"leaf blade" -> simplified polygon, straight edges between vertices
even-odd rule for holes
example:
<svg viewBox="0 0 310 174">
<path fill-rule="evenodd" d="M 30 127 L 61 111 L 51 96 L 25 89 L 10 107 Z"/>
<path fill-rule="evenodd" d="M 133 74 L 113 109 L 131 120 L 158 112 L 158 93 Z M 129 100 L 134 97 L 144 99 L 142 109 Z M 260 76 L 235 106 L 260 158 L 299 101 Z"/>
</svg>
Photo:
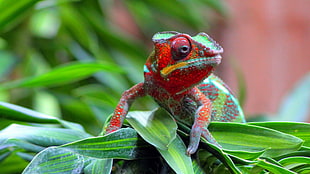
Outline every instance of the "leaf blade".
<svg viewBox="0 0 310 174">
<path fill-rule="evenodd" d="M 67 143 L 85 138 L 90 137 L 90 135 L 89 134 L 74 130 L 71 129 L 57 128 L 38 127 L 21 125 L 15 124 L 13 124 L 8 127 L 0 131 L 0 143 L 5 143 L 7 140 L 12 139 L 16 139 L 25 141 L 34 144 L 47 147 L 45 146 L 61 145 Z"/>
<path fill-rule="evenodd" d="M 95 73 L 100 71 L 121 72 L 121 69 L 119 68 L 115 65 L 104 63 L 106 64 L 98 63 L 83 63 L 73 62 L 75 63 L 71 63 L 64 65 L 58 67 L 49 72 L 40 75 L 35 77 L 31 77 L 26 79 L 10 82 L 2 84 L 2 85 L 0 89 L 9 89 L 19 87 L 42 87 L 62 85 L 63 84 L 70 83 L 83 79 Z"/>
<path fill-rule="evenodd" d="M 131 124 L 143 139 L 147 141 L 147 142 L 160 149 L 167 149 L 169 144 L 171 143 L 176 136 L 176 132 L 177 126 L 175 122 L 171 116 L 165 111 L 162 109 L 155 110 L 151 111 L 137 111 L 129 112 L 127 117 L 127 121 Z"/>
<path fill-rule="evenodd" d="M 102 159 L 105 158 L 130 159 L 136 159 L 134 158 L 145 157 L 142 155 L 149 156 L 145 150 L 150 147 L 149 145 L 139 139 L 136 131 L 130 128 L 124 128 L 104 136 L 87 138 L 82 140 L 63 145 L 61 147 L 67 148 L 76 153 L 89 157 Z"/>
<path fill-rule="evenodd" d="M 248 124 L 232 123 L 212 122 L 209 126 L 209 130 L 218 142 L 222 145 L 224 149 L 233 150 L 237 150 L 241 149 L 245 151 L 255 152 L 267 149 L 263 156 L 268 157 L 273 157 L 285 153 L 294 151 L 299 149 L 303 142 L 300 138 L 271 129 L 252 125 Z"/>
<path fill-rule="evenodd" d="M 192 164 L 192 161 L 190 157 L 186 155 L 186 148 L 183 142 L 179 136 L 177 136 L 169 145 L 167 150 L 163 150 L 158 148 L 157 149 L 164 158 L 166 161 L 170 166 L 176 173 L 193 174 L 194 172 Z"/>
</svg>

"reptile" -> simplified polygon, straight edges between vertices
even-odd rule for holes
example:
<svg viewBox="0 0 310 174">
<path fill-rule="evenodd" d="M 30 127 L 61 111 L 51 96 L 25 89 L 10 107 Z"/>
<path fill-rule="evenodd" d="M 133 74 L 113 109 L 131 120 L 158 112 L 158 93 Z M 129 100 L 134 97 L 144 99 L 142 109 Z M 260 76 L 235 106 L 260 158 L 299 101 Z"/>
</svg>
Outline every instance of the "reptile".
<svg viewBox="0 0 310 174">
<path fill-rule="evenodd" d="M 211 121 L 228 122 L 245 122 L 244 115 L 238 101 L 229 88 L 220 78 L 213 74 L 214 69 L 220 63 L 222 58 L 220 54 L 223 53 L 223 48 L 205 33 L 200 33 L 192 37 L 187 34 L 170 31 L 156 33 L 152 39 L 154 47 L 144 66 L 144 82 L 139 83 L 124 92 L 112 116 L 109 124 L 106 129 L 106 135 L 120 129 L 132 103 L 138 98 L 148 95 L 152 97 L 158 104 L 166 110 L 178 121 L 186 124 L 190 124 L 191 128 L 189 143 L 186 154 L 190 155 L 196 152 L 200 141 L 201 136 L 214 145 L 221 147 L 213 137 L 209 131 L 208 126 Z"/>
</svg>

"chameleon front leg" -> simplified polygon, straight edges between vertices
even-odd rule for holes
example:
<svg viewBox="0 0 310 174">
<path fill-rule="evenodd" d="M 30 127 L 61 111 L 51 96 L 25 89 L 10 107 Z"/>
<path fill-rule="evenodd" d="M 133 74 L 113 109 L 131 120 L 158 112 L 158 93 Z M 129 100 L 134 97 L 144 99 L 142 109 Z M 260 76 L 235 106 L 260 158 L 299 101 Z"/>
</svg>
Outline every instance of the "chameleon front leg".
<svg viewBox="0 0 310 174">
<path fill-rule="evenodd" d="M 115 131 L 119 129 L 120 129 L 127 114 L 131 105 L 134 101 L 136 98 L 141 97 L 146 95 L 144 88 L 144 84 L 143 83 L 139 83 L 127 90 L 123 93 L 121 98 L 114 112 L 106 131 L 107 134 Z"/>
<path fill-rule="evenodd" d="M 190 142 L 187 150 L 187 154 L 190 155 L 196 152 L 200 141 L 200 137 L 203 136 L 207 141 L 220 147 L 220 146 L 216 141 L 208 130 L 207 127 L 209 124 L 211 120 L 212 103 L 211 102 L 199 89 L 195 87 L 190 91 L 189 96 L 191 98 L 198 104 L 198 107 L 195 114 L 195 119 L 190 134 Z"/>
</svg>

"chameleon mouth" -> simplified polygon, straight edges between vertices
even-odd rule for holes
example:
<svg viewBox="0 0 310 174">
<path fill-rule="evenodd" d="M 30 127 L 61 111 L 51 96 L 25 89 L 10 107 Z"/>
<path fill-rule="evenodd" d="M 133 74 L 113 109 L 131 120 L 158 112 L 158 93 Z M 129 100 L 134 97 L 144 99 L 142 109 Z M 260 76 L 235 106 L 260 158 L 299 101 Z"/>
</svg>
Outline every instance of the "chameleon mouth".
<svg viewBox="0 0 310 174">
<path fill-rule="evenodd" d="M 175 64 L 168 66 L 162 69 L 160 72 L 163 77 L 165 77 L 174 71 L 178 69 L 190 67 L 196 66 L 197 67 L 206 66 L 204 65 L 209 65 L 213 66 L 218 65 L 221 61 L 221 56 L 218 54 L 212 57 L 206 57 L 194 59 L 186 60 L 188 61 L 179 62 Z"/>
<path fill-rule="evenodd" d="M 179 63 L 172 65 L 168 66 L 164 68 L 160 71 L 162 76 L 166 77 L 164 76 L 166 76 L 175 70 L 185 66 L 187 66 L 188 63 L 186 62 L 179 62 Z"/>
</svg>

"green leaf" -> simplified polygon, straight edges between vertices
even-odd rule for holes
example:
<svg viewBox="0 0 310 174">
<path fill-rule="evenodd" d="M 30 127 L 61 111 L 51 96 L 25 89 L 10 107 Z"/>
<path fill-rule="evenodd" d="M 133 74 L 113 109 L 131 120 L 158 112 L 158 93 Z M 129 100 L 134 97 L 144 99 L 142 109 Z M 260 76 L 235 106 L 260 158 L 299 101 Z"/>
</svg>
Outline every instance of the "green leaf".
<svg viewBox="0 0 310 174">
<path fill-rule="evenodd" d="M 146 149 L 151 147 L 143 141 L 139 139 L 136 131 L 130 128 L 124 128 L 110 134 L 106 135 L 102 137 L 97 137 L 89 138 L 82 140 L 63 145 L 62 147 L 69 149 L 73 152 L 86 156 L 100 159 L 107 158 L 130 159 L 134 159 L 140 157 L 145 157 L 147 154 Z"/>
<path fill-rule="evenodd" d="M 212 168 L 214 168 L 213 172 L 214 170 L 214 173 L 225 174 L 230 174 L 232 173 L 228 170 L 227 169 L 224 164 L 220 164 L 215 167 Z"/>
<path fill-rule="evenodd" d="M 218 164 L 218 160 L 213 154 L 208 151 L 204 149 L 199 149 L 197 153 L 197 160 L 198 163 L 194 163 L 193 164 L 194 170 L 194 172 L 197 164 L 198 165 L 200 166 L 197 166 L 206 173 L 212 173 L 212 166 L 216 166 L 214 165 Z M 192 159 L 194 160 L 192 161 L 195 162 L 196 160 Z"/>
<path fill-rule="evenodd" d="M 246 151 L 242 149 L 243 150 L 224 150 L 225 152 L 229 154 L 243 159 L 252 160 L 256 159 L 262 155 L 266 150 L 256 151 L 253 152 L 252 150 L 252 152 Z"/>
<path fill-rule="evenodd" d="M 231 173 L 240 174 L 241 174 L 241 172 L 237 167 L 229 156 L 228 153 L 226 153 L 221 149 L 214 145 L 208 142 L 204 139 L 201 141 L 204 142 L 200 145 L 202 145 L 204 149 L 206 149 L 216 157 L 228 168 Z"/>
<path fill-rule="evenodd" d="M 27 151 L 34 152 L 36 153 L 41 151 L 44 150 L 44 147 L 30 143 L 26 141 L 19 139 L 11 138 L 6 139 L 5 141 L 1 142 L 2 141 L 0 138 L 0 143 L 4 145 L 4 146 L 6 145 L 11 146 L 9 147 L 11 151 L 15 150 L 15 148 L 12 148 L 12 146 L 17 146 L 19 148 L 23 149 Z"/>
<path fill-rule="evenodd" d="M 269 171 L 273 173 L 282 174 L 295 174 L 295 172 L 290 171 L 280 166 L 274 164 L 263 159 L 258 159 L 257 167 L 258 166 L 259 166 L 263 168 L 268 170 Z"/>
<path fill-rule="evenodd" d="M 129 112 L 127 116 L 127 120 L 135 129 L 143 139 L 157 148 L 164 150 L 168 149 L 168 145 L 175 139 L 177 126 L 174 120 L 167 112 L 162 109 L 156 109 L 152 111 L 137 111 Z"/>
<path fill-rule="evenodd" d="M 44 146 L 61 145 L 67 143 L 85 138 L 91 136 L 88 134 L 84 133 L 70 129 L 58 128 L 52 128 L 40 127 L 28 126 L 13 124 L 8 127 L 0 131 L 0 143 L 3 143 L 10 139 L 16 139 L 25 141 L 34 144 L 42 146 Z"/>
<path fill-rule="evenodd" d="M 71 63 L 69 64 L 63 65 L 56 68 L 51 71 L 44 74 L 38 76 L 16 81 L 6 83 L 1 85 L 0 89 L 7 89 L 19 87 L 42 87 L 62 85 L 67 83 L 71 83 L 80 80 L 100 71 L 121 72 L 121 69 L 119 68 L 115 65 L 104 63 L 106 64 L 98 63 Z"/>
<path fill-rule="evenodd" d="M 224 149 L 231 150 L 240 150 L 252 152 L 256 152 L 261 151 L 266 149 L 266 152 L 262 155 L 268 157 L 273 157 L 285 153 L 287 153 L 298 150 L 301 146 L 303 142 L 302 140 L 294 136 L 287 134 L 274 130 L 267 128 L 257 126 L 238 123 L 232 123 L 212 122 L 208 128 L 217 141 L 221 144 Z"/>
<path fill-rule="evenodd" d="M 272 129 L 288 134 L 295 136 L 303 140 L 304 141 L 303 146 L 307 146 L 310 147 L 310 123 L 291 122 L 251 122 L 250 125 L 255 125 Z"/>
<path fill-rule="evenodd" d="M 113 161 L 112 159 L 101 159 L 91 158 L 91 163 L 84 168 L 84 173 L 87 174 L 93 174 L 104 173 L 108 174 L 111 173 Z"/>
<path fill-rule="evenodd" d="M 195 174 L 205 174 L 205 173 L 201 167 L 198 163 L 197 160 L 193 160 L 193 164 L 191 165 L 193 165 L 193 169 Z"/>
<path fill-rule="evenodd" d="M 300 157 L 291 157 L 285 158 L 279 161 L 280 164 L 289 169 L 291 169 L 295 167 L 307 164 L 310 165 L 310 158 L 308 157 L 298 156 Z"/>
<path fill-rule="evenodd" d="M 34 158 L 30 163 L 25 169 L 22 174 L 43 173 L 82 173 L 85 164 L 89 162 L 89 158 L 83 156 L 72 152 L 70 149 L 53 147 L 51 147 L 42 151 L 34 157 Z"/>
<path fill-rule="evenodd" d="M 145 142 L 138 138 L 136 131 L 130 128 L 125 128 L 112 133 L 102 137 L 94 137 L 81 140 L 60 146 L 56 147 L 50 147 L 42 151 L 36 155 L 24 171 L 25 174 L 32 173 L 66 173 L 64 172 L 73 173 L 81 173 L 83 169 L 87 173 L 94 173 L 101 170 L 107 171 L 111 170 L 111 164 L 112 160 L 105 160 L 105 158 L 132 159 L 140 157 L 147 158 L 150 153 L 150 146 L 145 143 Z"/>
<path fill-rule="evenodd" d="M 4 32 L 2 31 L 5 30 L 18 22 L 22 18 L 26 17 L 28 12 L 36 3 L 40 1 L 41 0 L 32 0 L 14 1 L 0 0 L 0 12 L 1 10 L 0 17 L 0 32 Z"/>
<path fill-rule="evenodd" d="M 194 173 L 191 159 L 190 157 L 186 155 L 186 147 L 183 142 L 181 138 L 178 135 L 170 144 L 168 147 L 168 150 L 162 150 L 158 148 L 157 148 L 160 153 L 173 170 L 177 173 L 189 174 Z"/>
<path fill-rule="evenodd" d="M 40 113 L 26 108 L 12 104 L 3 102 L 0 102 L 0 118 L 4 118 L 10 120 L 20 121 L 25 122 L 39 123 L 52 124 L 62 124 L 64 127 L 77 130 L 84 132 L 84 130 L 82 126 L 76 123 L 74 123 L 62 120 L 55 117 L 54 117 Z"/>
<path fill-rule="evenodd" d="M 79 44 L 83 45 L 83 47 L 87 48 L 91 53 L 95 54 L 98 50 L 98 40 L 96 37 L 95 33 L 90 26 L 84 15 L 82 15 L 81 11 L 74 7 L 73 4 L 66 3 L 66 4 L 61 5 L 59 9 L 64 28 L 68 29 L 68 34 L 72 36 L 73 39 L 77 40 Z"/>
<path fill-rule="evenodd" d="M 21 158 L 15 153 L 15 155 L 13 152 L 13 154 L 9 156 L 2 161 L 0 163 L 1 173 L 8 174 L 21 173 L 26 166 L 27 166 L 28 162 Z"/>
<path fill-rule="evenodd" d="M 8 103 L 2 102 L 0 102 L 0 114 L 1 118 L 3 118 L 11 120 L 22 121 L 40 123 L 58 123 L 57 118 L 46 115 L 29 109 L 23 107 Z"/>
<path fill-rule="evenodd" d="M 279 160 L 290 157 L 299 156 L 310 157 L 310 148 L 305 148 L 305 146 L 302 146 L 300 150 L 288 153 L 283 154 L 279 156 L 273 158 L 273 159 L 278 160 Z"/>
</svg>

